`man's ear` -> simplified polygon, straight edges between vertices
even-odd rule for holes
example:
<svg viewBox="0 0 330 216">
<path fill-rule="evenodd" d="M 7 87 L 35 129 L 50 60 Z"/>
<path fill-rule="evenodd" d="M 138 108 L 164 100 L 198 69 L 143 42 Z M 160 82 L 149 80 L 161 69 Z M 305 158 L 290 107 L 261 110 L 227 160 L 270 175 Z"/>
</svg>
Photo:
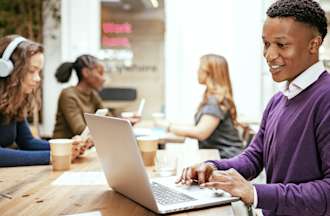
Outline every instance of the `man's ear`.
<svg viewBox="0 0 330 216">
<path fill-rule="evenodd" d="M 315 37 L 311 40 L 309 45 L 310 47 L 309 49 L 311 54 L 317 54 L 319 51 L 319 49 L 322 43 L 322 39 L 321 36 L 317 36 Z"/>
</svg>

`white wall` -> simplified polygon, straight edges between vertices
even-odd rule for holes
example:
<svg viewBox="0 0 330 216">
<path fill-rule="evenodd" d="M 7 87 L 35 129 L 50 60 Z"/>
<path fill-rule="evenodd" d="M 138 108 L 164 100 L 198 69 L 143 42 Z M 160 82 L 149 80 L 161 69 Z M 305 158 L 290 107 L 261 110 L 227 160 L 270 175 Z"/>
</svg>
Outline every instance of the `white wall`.
<svg viewBox="0 0 330 216">
<path fill-rule="evenodd" d="M 45 65 L 43 71 L 43 104 L 42 115 L 43 123 L 40 128 L 40 132 L 42 135 L 51 136 L 53 128 L 55 121 L 55 115 L 57 104 L 57 98 L 61 88 L 59 84 L 55 80 L 54 75 L 56 68 L 61 61 L 61 33 L 60 24 L 56 24 L 56 23 L 50 16 L 46 16 L 44 23 L 44 42 Z M 51 13 L 45 13 L 49 15 Z"/>
<path fill-rule="evenodd" d="M 73 61 L 77 57 L 82 54 L 86 53 L 94 55 L 98 55 L 97 54 L 100 48 L 100 5 L 99 0 L 62 0 L 62 61 L 69 60 Z"/>
<path fill-rule="evenodd" d="M 243 1 L 206 0 L 184 1 L 172 1 L 168 0 L 166 2 L 166 52 L 165 56 L 166 86 L 166 114 L 170 119 L 191 122 L 197 106 L 201 98 L 202 87 L 198 85 L 197 78 L 197 70 L 200 56 L 209 53 L 214 53 L 222 55 L 226 57 L 229 63 L 230 70 L 234 94 L 234 98 L 238 108 L 238 113 L 249 119 L 259 119 L 263 107 L 261 107 L 261 76 L 262 64 L 261 41 L 261 29 L 263 17 L 263 0 Z"/>
<path fill-rule="evenodd" d="M 74 85 L 77 80 L 75 76 L 73 76 L 69 83 L 64 85 L 58 84 L 54 76 L 56 68 L 64 61 L 74 61 L 76 57 L 82 54 L 87 53 L 96 55 L 99 50 L 99 27 L 100 17 L 99 0 L 62 0 L 61 5 L 61 23 L 58 29 L 54 28 L 54 21 L 48 16 L 45 22 L 44 41 L 46 62 L 45 62 L 43 87 L 43 124 L 41 128 L 41 134 L 44 135 L 51 136 L 55 123 L 55 117 L 57 109 L 57 102 L 60 91 L 69 85 Z M 56 39 L 52 38 L 52 34 L 56 36 Z"/>
<path fill-rule="evenodd" d="M 166 98 L 165 103 L 166 113 L 170 119 L 191 122 L 202 93 L 203 88 L 197 84 L 197 70 L 200 56 L 207 53 L 217 53 L 225 56 L 229 63 L 235 99 L 239 114 L 248 119 L 259 119 L 263 108 L 261 96 L 261 72 L 263 67 L 261 51 L 261 28 L 263 20 L 263 0 L 252 0 L 248 1 L 240 0 L 231 1 L 223 0 L 196 0 L 192 1 L 186 0 L 165 0 L 166 12 L 165 68 L 165 92 Z M 54 33 L 59 37 L 54 40 L 49 37 L 45 39 L 46 61 L 44 83 L 44 113 L 43 117 L 44 122 L 41 132 L 46 135 L 51 135 L 55 122 L 58 94 L 64 86 L 56 83 L 54 76 L 56 67 L 63 61 L 73 60 L 79 55 L 85 53 L 99 55 L 100 17 L 99 0 L 63 0 L 61 8 L 62 12 L 61 29 L 55 30 L 50 28 L 45 34 Z M 76 83 L 73 78 L 71 84 Z"/>
</svg>

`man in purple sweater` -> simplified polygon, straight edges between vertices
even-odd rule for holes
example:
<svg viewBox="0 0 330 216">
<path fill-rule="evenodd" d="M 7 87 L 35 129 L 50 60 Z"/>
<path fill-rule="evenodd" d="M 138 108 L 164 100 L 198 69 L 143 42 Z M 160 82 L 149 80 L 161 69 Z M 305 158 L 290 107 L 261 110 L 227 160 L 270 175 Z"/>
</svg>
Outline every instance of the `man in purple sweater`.
<svg viewBox="0 0 330 216">
<path fill-rule="evenodd" d="M 239 197 L 244 203 L 263 209 L 264 216 L 275 215 L 293 215 L 297 216 L 330 215 L 330 76 L 325 70 L 323 65 L 319 60 L 319 49 L 327 32 L 327 20 L 324 12 L 320 7 L 318 3 L 312 0 L 277 0 L 267 11 L 268 16 L 263 27 L 264 56 L 270 69 L 273 80 L 277 82 L 285 81 L 286 84 L 282 91 L 273 96 L 264 112 L 260 128 L 250 146 L 241 154 L 231 159 L 211 161 L 185 168 L 178 182 L 189 185 L 196 179 L 202 186 L 219 188 Z M 255 178 L 261 171 L 265 167 L 267 178 L 267 184 L 251 184 L 248 180 Z"/>
</svg>

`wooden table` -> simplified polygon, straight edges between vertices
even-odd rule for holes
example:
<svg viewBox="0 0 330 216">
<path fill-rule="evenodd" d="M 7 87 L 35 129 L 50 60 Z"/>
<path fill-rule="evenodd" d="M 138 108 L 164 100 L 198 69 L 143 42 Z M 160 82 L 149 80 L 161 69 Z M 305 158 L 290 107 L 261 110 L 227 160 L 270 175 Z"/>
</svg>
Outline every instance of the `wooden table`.
<svg viewBox="0 0 330 216">
<path fill-rule="evenodd" d="M 79 185 L 83 179 L 77 179 L 77 185 L 54 185 L 54 181 L 62 175 L 74 172 L 97 172 L 102 176 L 101 167 L 95 152 L 91 152 L 76 161 L 72 166 L 70 172 L 53 172 L 51 166 L 36 166 L 26 167 L 4 168 L 0 168 L 0 216 L 30 215 L 35 216 L 65 215 L 83 213 L 91 213 L 86 215 L 118 216 L 125 215 L 154 215 L 156 214 L 110 189 L 106 182 L 96 183 L 100 180 L 95 180 L 95 184 L 83 185 Z M 205 209 L 186 212 L 172 215 L 185 215 L 189 216 L 198 215 L 217 215 L 240 216 L 246 214 L 246 210 L 239 201 L 233 204 Z M 215 150 L 200 150 L 190 154 L 191 158 L 184 157 L 187 161 L 197 157 L 197 160 L 214 159 L 218 157 L 218 152 Z M 147 167 L 148 172 L 151 176 L 153 172 L 153 167 Z M 180 159 L 180 166 L 184 166 L 185 161 Z M 193 163 L 198 161 L 189 161 Z"/>
</svg>

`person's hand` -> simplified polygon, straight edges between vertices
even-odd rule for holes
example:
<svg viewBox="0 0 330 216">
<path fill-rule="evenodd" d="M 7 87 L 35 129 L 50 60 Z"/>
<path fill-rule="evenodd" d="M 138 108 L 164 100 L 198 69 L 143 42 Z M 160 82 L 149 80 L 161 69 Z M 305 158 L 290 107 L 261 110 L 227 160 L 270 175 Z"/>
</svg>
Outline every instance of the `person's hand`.
<svg viewBox="0 0 330 216">
<path fill-rule="evenodd" d="M 84 142 L 84 147 L 85 145 L 86 149 L 90 149 L 90 148 L 94 147 L 94 143 L 91 137 L 89 136 Z"/>
<path fill-rule="evenodd" d="M 133 126 L 141 120 L 141 116 L 134 115 L 134 116 L 126 118 L 126 119 L 130 121 L 130 122 Z"/>
<path fill-rule="evenodd" d="M 179 183 L 183 184 L 190 185 L 194 182 L 197 182 L 198 184 L 202 184 L 209 181 L 209 179 L 215 169 L 216 169 L 214 165 L 210 163 L 206 162 L 208 163 L 203 162 L 190 167 L 184 168 L 180 177 L 177 179 L 176 183 L 179 184 Z"/>
<path fill-rule="evenodd" d="M 136 113 L 132 112 L 122 112 L 121 114 L 121 118 L 126 119 L 129 121 L 130 121 L 130 122 L 133 126 L 141 120 L 141 116 Z"/>
<path fill-rule="evenodd" d="M 81 148 L 79 144 L 79 142 L 75 141 L 72 143 L 72 151 L 71 160 L 72 162 L 80 156 L 81 152 Z"/>
<path fill-rule="evenodd" d="M 254 198 L 254 193 L 252 184 L 248 181 L 242 176 L 234 169 L 228 169 L 230 170 L 222 171 L 214 171 L 210 177 L 208 182 L 205 183 L 201 185 L 202 187 L 213 188 L 221 189 L 229 193 L 233 196 L 235 196 L 240 197 L 243 202 L 248 205 L 252 205 Z"/>
<path fill-rule="evenodd" d="M 86 149 L 88 149 L 89 146 L 85 144 L 89 142 L 86 141 L 90 139 L 87 138 L 86 140 L 83 140 L 81 136 L 77 135 L 72 138 L 73 142 L 73 147 L 72 152 L 74 152 L 74 150 L 79 152 L 79 154 L 75 157 L 73 157 L 73 160 L 80 156 L 81 155 L 83 155 Z M 73 154 L 72 156 L 74 156 Z"/>
</svg>

